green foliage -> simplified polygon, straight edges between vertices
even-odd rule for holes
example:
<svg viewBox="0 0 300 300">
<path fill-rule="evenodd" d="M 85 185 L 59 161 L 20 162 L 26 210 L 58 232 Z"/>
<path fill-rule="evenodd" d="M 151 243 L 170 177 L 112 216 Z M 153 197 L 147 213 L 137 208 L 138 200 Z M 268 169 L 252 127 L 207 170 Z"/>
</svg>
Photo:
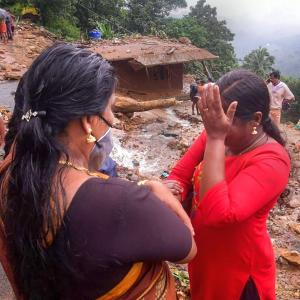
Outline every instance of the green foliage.
<svg viewBox="0 0 300 300">
<path fill-rule="evenodd" d="M 132 32 L 137 32 L 141 34 L 150 34 L 156 31 L 163 30 L 164 20 L 169 14 L 171 10 L 178 8 L 186 7 L 187 5 L 186 0 L 128 0 L 126 3 L 127 8 L 126 25 L 128 29 Z"/>
<path fill-rule="evenodd" d="M 50 27 L 54 23 L 59 26 L 58 20 L 66 19 L 69 20 L 69 23 L 73 23 L 75 26 L 74 12 L 75 14 L 75 3 L 79 0 L 63 0 L 65 1 L 57 0 L 50 0 L 52 1 L 44 0 L 32 0 L 32 4 L 39 9 L 41 16 L 41 21 L 43 25 Z M 62 28 L 57 28 L 60 30 L 65 30 Z"/>
<path fill-rule="evenodd" d="M 251 71 L 255 73 L 263 79 L 266 79 L 267 77 L 273 69 L 273 66 L 275 62 L 275 58 L 269 54 L 268 50 L 265 48 L 259 47 L 259 48 L 252 51 L 247 55 L 245 57 L 243 61 L 242 67 Z"/>
<path fill-rule="evenodd" d="M 96 22 L 96 29 L 102 32 L 102 38 L 107 39 L 111 39 L 115 37 L 116 35 L 114 31 L 113 30 L 111 25 L 103 22 Z"/>
<path fill-rule="evenodd" d="M 203 47 L 207 42 L 207 30 L 197 22 L 194 18 L 187 16 L 184 17 L 180 19 L 176 19 L 172 18 L 167 19 L 165 27 L 165 32 L 169 37 L 174 38 L 186 37 L 190 39 L 193 44 L 198 47 Z"/>
<path fill-rule="evenodd" d="M 48 21 L 47 29 L 48 29 L 55 34 L 61 38 L 63 38 L 71 41 L 72 40 L 79 40 L 81 35 L 80 33 L 80 29 L 74 25 L 71 21 L 62 17 L 58 17 L 54 18 L 50 21 Z"/>
<path fill-rule="evenodd" d="M 20 3 L 15 3 L 14 5 L 10 6 L 10 9 L 11 13 L 15 15 L 16 16 L 21 16 L 21 12 L 22 12 L 24 5 L 23 5 Z"/>
<path fill-rule="evenodd" d="M 100 23 L 106 26 L 110 26 L 112 31 L 120 33 L 124 33 L 125 29 L 123 27 L 126 14 L 124 7 L 125 7 L 125 0 L 82 0 L 77 2 L 75 15 L 78 21 L 78 25 L 83 31 L 88 31 L 97 27 Z"/>
<path fill-rule="evenodd" d="M 231 43 L 233 41 L 234 35 L 228 28 L 225 20 L 220 21 L 218 20 L 216 7 L 212 7 L 208 4 L 206 4 L 206 0 L 199 0 L 195 6 L 191 7 L 191 11 L 189 16 L 194 18 L 202 27 L 206 29 L 206 42 L 201 46 L 207 49 L 211 52 L 219 57 L 219 59 L 211 64 L 213 76 L 216 79 L 225 73 L 237 67 L 237 60 L 235 55 L 234 48 Z"/>
<path fill-rule="evenodd" d="M 286 121 L 291 121 L 295 123 L 299 122 L 300 116 L 300 80 L 299 78 L 285 77 L 286 78 L 282 78 L 282 81 L 286 83 L 292 92 L 295 96 L 295 101 L 291 102 L 291 108 L 288 112 L 283 112 L 283 120 Z"/>
</svg>

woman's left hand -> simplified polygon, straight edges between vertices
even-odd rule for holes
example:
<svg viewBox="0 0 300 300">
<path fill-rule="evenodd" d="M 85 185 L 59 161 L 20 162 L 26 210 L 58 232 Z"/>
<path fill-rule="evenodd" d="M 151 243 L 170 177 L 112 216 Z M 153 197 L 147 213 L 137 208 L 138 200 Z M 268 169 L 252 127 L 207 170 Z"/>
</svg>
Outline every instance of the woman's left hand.
<svg viewBox="0 0 300 300">
<path fill-rule="evenodd" d="M 166 185 L 170 190 L 174 196 L 178 198 L 179 196 L 179 199 L 183 191 L 183 189 L 178 181 L 174 180 L 170 180 L 166 179 L 167 180 L 163 180 L 162 183 Z"/>
<path fill-rule="evenodd" d="M 230 104 L 228 108 L 227 113 L 224 112 L 222 105 L 221 98 L 218 86 L 213 84 L 209 84 L 202 87 L 200 91 L 201 93 L 201 99 L 202 100 L 198 101 L 198 105 L 208 137 L 214 139 L 219 139 L 224 140 L 226 136 L 233 121 L 234 116 L 236 111 L 237 104 L 236 100 Z"/>
</svg>

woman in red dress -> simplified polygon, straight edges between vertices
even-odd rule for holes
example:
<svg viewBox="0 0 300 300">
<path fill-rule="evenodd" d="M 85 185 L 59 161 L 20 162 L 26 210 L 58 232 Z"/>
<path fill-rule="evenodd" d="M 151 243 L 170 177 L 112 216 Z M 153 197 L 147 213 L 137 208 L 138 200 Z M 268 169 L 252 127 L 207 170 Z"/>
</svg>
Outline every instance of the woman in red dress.
<svg viewBox="0 0 300 300">
<path fill-rule="evenodd" d="M 206 86 L 199 106 L 206 130 L 199 137 L 173 169 L 166 184 L 185 202 L 188 197 L 189 191 L 193 191 L 191 213 L 191 217 L 195 232 L 195 239 L 199 250 L 197 256 L 189 265 L 192 299 L 199 300 L 275 300 L 275 261 L 271 242 L 267 230 L 266 223 L 269 213 L 287 184 L 290 170 L 290 161 L 278 128 L 269 120 L 269 94 L 266 84 L 252 72 L 237 70 L 224 75 L 216 85 Z"/>
</svg>

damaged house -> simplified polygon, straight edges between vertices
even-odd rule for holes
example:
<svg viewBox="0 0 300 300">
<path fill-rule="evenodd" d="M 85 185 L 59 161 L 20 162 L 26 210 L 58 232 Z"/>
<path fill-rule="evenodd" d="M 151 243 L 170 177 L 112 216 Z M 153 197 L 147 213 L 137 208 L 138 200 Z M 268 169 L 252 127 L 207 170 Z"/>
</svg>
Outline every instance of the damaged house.
<svg viewBox="0 0 300 300">
<path fill-rule="evenodd" d="M 184 63 L 191 61 L 201 61 L 204 65 L 206 72 L 208 72 L 204 62 L 219 58 L 208 51 L 191 45 L 188 39 L 182 38 L 181 41 L 162 39 L 154 37 L 140 37 L 138 38 L 129 38 L 120 40 L 108 41 L 103 41 L 94 45 L 91 50 L 100 54 L 106 59 L 111 62 L 117 71 L 119 82 L 119 91 L 133 98 L 146 99 L 152 99 L 166 97 L 173 97 L 180 94 L 183 88 L 183 79 Z"/>
</svg>

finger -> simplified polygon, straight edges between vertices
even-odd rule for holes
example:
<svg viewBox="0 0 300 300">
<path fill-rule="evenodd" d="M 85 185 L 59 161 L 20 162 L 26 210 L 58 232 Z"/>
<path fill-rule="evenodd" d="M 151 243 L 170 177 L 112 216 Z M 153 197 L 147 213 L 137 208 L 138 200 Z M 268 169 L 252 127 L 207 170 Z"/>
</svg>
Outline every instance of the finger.
<svg viewBox="0 0 300 300">
<path fill-rule="evenodd" d="M 176 181 L 167 181 L 169 182 L 164 182 L 164 183 L 168 188 L 172 190 L 173 189 L 179 192 L 182 192 L 183 190 L 183 189 L 180 184 Z"/>
<path fill-rule="evenodd" d="M 178 191 L 182 192 L 183 190 L 182 186 L 177 182 L 174 182 L 174 189 L 178 190 Z"/>
<path fill-rule="evenodd" d="M 221 97 L 219 89 L 220 88 L 216 85 L 214 85 L 213 90 L 213 107 L 215 111 L 219 113 L 222 112 L 223 112 L 222 101 L 221 102 Z"/>
<path fill-rule="evenodd" d="M 200 93 L 201 98 L 201 102 L 202 102 L 203 109 L 207 108 L 207 85 L 202 86 L 200 87 L 201 95 Z"/>
<path fill-rule="evenodd" d="M 207 91 L 206 102 L 207 106 L 206 106 L 211 112 L 213 108 L 214 96 L 214 87 L 210 82 L 207 86 Z"/>
<path fill-rule="evenodd" d="M 229 106 L 226 114 L 229 121 L 232 123 L 235 115 L 238 103 L 239 102 L 235 101 L 233 102 L 232 102 Z"/>
</svg>

